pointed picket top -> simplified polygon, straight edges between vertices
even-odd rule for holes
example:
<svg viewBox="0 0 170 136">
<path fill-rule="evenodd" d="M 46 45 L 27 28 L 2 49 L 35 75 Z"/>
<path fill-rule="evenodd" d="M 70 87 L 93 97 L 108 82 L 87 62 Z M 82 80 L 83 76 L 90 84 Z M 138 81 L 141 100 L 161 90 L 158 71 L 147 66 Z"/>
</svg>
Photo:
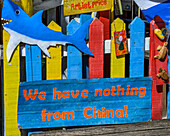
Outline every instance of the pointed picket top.
<svg viewBox="0 0 170 136">
<path fill-rule="evenodd" d="M 103 24 L 99 19 L 95 18 L 92 22 L 89 28 L 89 49 L 93 52 L 94 56 L 95 57 L 89 57 L 89 79 L 94 78 L 104 78 L 104 41 L 103 43 L 104 39 L 104 26 Z"/>
<path fill-rule="evenodd" d="M 81 25 L 85 22 L 91 18 L 91 14 L 81 14 L 80 17 L 80 23 Z"/>
<path fill-rule="evenodd" d="M 115 45 L 114 34 L 115 31 L 120 31 L 125 30 L 126 26 L 126 25 L 123 20 L 122 20 L 119 18 L 118 18 L 114 20 L 111 25 L 111 57 L 110 72 L 110 77 L 113 78 L 124 78 L 125 76 L 125 55 L 123 55 L 120 57 L 116 57 Z"/>
<path fill-rule="evenodd" d="M 81 14 L 80 17 L 80 24 L 83 25 L 83 23 L 84 23 L 91 18 L 91 13 L 87 13 L 85 14 Z M 86 35 L 86 40 L 90 39 L 89 38 L 89 29 Z"/>
<path fill-rule="evenodd" d="M 154 20 L 156 24 L 158 23 L 165 24 L 165 22 L 160 16 L 156 15 L 153 20 Z"/>
<path fill-rule="evenodd" d="M 53 21 L 51 21 L 48 26 L 48 28 L 49 28 L 55 31 L 61 31 L 62 30 L 60 26 L 56 23 Z"/>
<path fill-rule="evenodd" d="M 130 77 L 144 77 L 144 59 L 145 43 L 145 24 L 140 18 L 136 17 L 132 22 L 130 25 L 130 46 L 131 44 L 130 49 Z"/>
<path fill-rule="evenodd" d="M 139 17 L 135 17 L 135 19 L 131 22 L 130 26 L 130 30 L 131 28 L 133 32 L 134 31 L 143 32 L 143 28 L 145 28 L 145 24 Z M 141 27 L 136 27 L 136 25 L 140 26 Z M 133 30 L 136 29 L 138 30 Z"/>
<path fill-rule="evenodd" d="M 81 79 L 82 77 L 82 54 L 75 46 L 69 45 L 67 47 L 67 78 L 70 79 Z M 70 23 L 67 26 L 67 34 L 70 35 L 71 35 L 77 31 L 81 25 L 81 24 L 76 21 L 73 18 Z"/>
<path fill-rule="evenodd" d="M 113 23 L 113 28 L 114 26 L 115 31 L 120 31 L 124 29 L 125 29 L 125 24 L 123 20 L 119 18 L 116 18 Z M 124 25 L 123 26 L 123 24 L 124 24 Z"/>
<path fill-rule="evenodd" d="M 51 58 L 47 57 L 46 58 L 46 78 L 47 80 L 51 80 L 62 79 L 62 56 L 61 58 L 62 54 L 62 47 L 60 46 L 51 46 L 48 50 L 50 54 Z M 53 21 L 51 21 L 48 26 L 48 28 L 50 28 L 52 30 L 60 32 L 62 31 L 62 29 L 58 24 Z"/>
<path fill-rule="evenodd" d="M 94 18 L 90 26 L 95 25 L 103 25 L 103 24 L 99 19 L 95 18 Z"/>
<path fill-rule="evenodd" d="M 72 35 L 76 30 L 79 30 L 77 29 L 81 26 L 80 23 L 79 23 L 74 19 L 72 19 L 70 23 L 67 25 L 67 29 L 68 35 Z"/>
</svg>

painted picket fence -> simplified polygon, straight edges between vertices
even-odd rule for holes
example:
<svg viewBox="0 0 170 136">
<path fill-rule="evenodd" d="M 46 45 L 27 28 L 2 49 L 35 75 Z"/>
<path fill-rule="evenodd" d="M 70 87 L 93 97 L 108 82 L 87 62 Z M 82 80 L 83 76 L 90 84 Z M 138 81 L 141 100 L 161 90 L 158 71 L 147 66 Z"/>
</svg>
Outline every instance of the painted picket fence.
<svg viewBox="0 0 170 136">
<path fill-rule="evenodd" d="M 21 84 L 19 90 L 20 74 L 20 53 L 18 47 L 15 52 L 10 63 L 6 62 L 6 47 L 9 37 L 6 31 L 3 32 L 4 37 L 3 41 L 4 51 L 4 57 L 3 61 L 4 69 L 4 75 L 5 125 L 5 133 L 7 136 L 13 134 L 19 135 L 17 120 L 17 105 L 18 107 L 18 120 L 19 126 L 23 129 L 58 127 L 89 125 L 114 124 L 141 122 L 146 122 L 152 119 L 162 119 L 162 92 L 157 92 L 158 86 L 156 86 L 156 78 L 153 76 L 153 82 L 151 77 L 144 77 L 144 62 L 145 40 L 145 26 L 143 21 L 137 17 L 133 20 L 130 26 L 131 35 L 130 40 L 130 78 L 125 78 L 125 55 L 116 58 L 115 52 L 114 35 L 114 31 L 120 31 L 126 28 L 124 22 L 119 18 L 115 19 L 111 24 L 111 34 L 109 33 L 109 16 L 105 16 L 101 11 L 99 19 L 95 18 L 89 28 L 89 35 L 85 36 L 87 41 L 89 38 L 89 48 L 94 53 L 94 57 L 88 56 L 83 54 L 76 48 L 72 45 L 67 46 L 67 80 L 56 80 L 58 79 L 62 79 L 62 49 L 60 45 L 48 48 L 52 58 L 46 58 L 46 80 L 42 82 L 42 51 L 36 46 L 25 45 L 26 53 L 26 83 Z M 110 34 L 111 36 L 111 46 L 110 71 L 110 78 L 104 79 L 104 62 L 104 41 L 110 39 Z M 68 35 L 72 34 L 91 16 L 83 14 L 80 17 L 80 23 L 79 23 L 73 19 L 68 25 L 67 28 Z M 61 27 L 52 22 L 47 27 L 56 31 L 61 31 Z M 156 71 L 154 67 L 152 67 L 157 65 L 153 59 L 153 54 L 151 51 L 151 59 L 154 61 L 150 65 L 150 71 L 155 75 Z M 72 115 L 66 117 L 72 120 L 67 120 L 61 115 L 66 113 L 67 110 L 73 111 Z M 26 98 L 31 90 L 33 95 L 36 95 L 35 99 L 33 98 Z M 90 111 L 96 111 L 95 107 L 98 108 L 98 115 L 92 115 Z M 111 110 L 116 111 L 113 118 L 113 112 Z M 31 115 L 32 110 L 35 114 Z M 153 26 L 151 21 L 151 29 Z M 151 35 L 153 34 L 153 31 L 151 30 Z M 55 106 L 59 107 L 56 110 Z M 81 79 L 84 77 L 88 79 Z M 168 118 L 169 116 L 169 109 L 168 111 Z M 18 95 L 19 97 L 19 104 L 18 101 Z M 105 111 L 110 110 L 110 112 Z"/>
</svg>

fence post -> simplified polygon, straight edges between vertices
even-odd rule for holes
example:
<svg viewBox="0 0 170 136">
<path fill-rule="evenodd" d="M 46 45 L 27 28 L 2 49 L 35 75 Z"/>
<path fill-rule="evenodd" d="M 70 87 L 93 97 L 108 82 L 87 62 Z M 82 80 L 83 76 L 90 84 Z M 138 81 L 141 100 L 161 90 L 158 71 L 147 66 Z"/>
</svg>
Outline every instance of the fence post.
<svg viewBox="0 0 170 136">
<path fill-rule="evenodd" d="M 83 59 L 82 62 L 82 69 L 83 67 L 82 72 L 83 72 L 82 75 L 83 73 L 82 77 L 88 79 L 89 73 L 89 56 L 87 55 L 83 55 L 82 58 Z M 80 17 L 80 23 L 81 25 L 85 22 L 91 18 L 91 13 L 87 14 L 81 14 Z M 85 39 L 88 40 L 89 38 L 89 29 L 88 31 Z"/>
<path fill-rule="evenodd" d="M 116 31 L 120 31 L 125 30 L 126 27 L 124 21 L 119 18 L 118 18 L 112 22 L 111 27 L 112 28 L 111 31 L 111 71 L 110 71 L 111 73 L 110 74 L 111 78 L 124 78 L 125 76 L 125 55 L 121 55 L 120 57 L 116 57 L 115 48 L 114 32 Z"/>
<path fill-rule="evenodd" d="M 42 74 L 41 59 L 41 51 L 38 46 L 34 45 L 25 45 L 26 53 L 26 81 L 35 81 L 42 80 Z"/>
<path fill-rule="evenodd" d="M 75 47 L 73 46 L 75 45 L 68 45 L 67 48 L 67 78 L 70 79 L 81 79 L 82 77 L 82 53 Z M 72 35 L 80 26 L 80 24 L 73 19 L 67 26 L 67 29 L 68 35 Z"/>
<path fill-rule="evenodd" d="M 108 10 L 106 11 L 100 11 L 99 14 L 100 18 L 99 16 L 99 20 L 103 23 L 104 27 L 104 40 L 109 40 L 110 38 L 110 27 L 109 14 L 110 11 Z"/>
<path fill-rule="evenodd" d="M 153 80 L 152 87 L 152 120 L 162 119 L 162 102 L 163 86 L 161 85 L 169 83 L 164 83 L 162 79 L 159 79 L 155 76 L 158 74 L 159 70 L 160 66 L 161 67 L 167 71 L 167 56 L 164 62 L 159 61 L 161 60 L 155 59 L 154 60 L 154 56 L 158 54 L 157 48 L 159 45 L 163 46 L 163 43 L 166 41 L 162 41 L 155 35 L 154 31 L 155 29 L 165 27 L 165 23 L 159 16 L 155 16 L 154 20 L 151 21 L 150 26 L 150 49 L 149 66 L 149 76 L 152 76 Z"/>
<path fill-rule="evenodd" d="M 104 35 L 105 45 L 109 42 L 106 42 L 106 40 L 110 40 L 110 11 L 108 10 L 106 11 L 100 11 L 99 14 L 99 20 L 103 23 L 104 27 Z M 104 77 L 106 78 L 110 78 L 110 53 L 108 54 L 104 54 Z"/>
<path fill-rule="evenodd" d="M 48 51 L 49 51 L 51 58 L 46 57 L 46 78 L 47 80 L 62 79 L 62 50 L 61 45 L 56 45 L 55 47 L 51 46 Z M 51 23 L 47 26 L 51 29 L 57 31 L 61 31 L 61 27 L 58 25 L 53 21 L 51 21 Z"/>
<path fill-rule="evenodd" d="M 170 83 L 169 83 L 167 97 L 167 118 L 170 119 Z M 169 36 L 168 43 L 169 43 L 168 46 L 168 51 L 169 49 L 168 56 L 168 71 L 170 71 L 170 37 Z M 170 22 L 169 20 L 168 27 L 166 28 L 170 29 Z M 169 73 L 169 78 L 170 76 L 170 72 Z"/>
<path fill-rule="evenodd" d="M 8 43 L 10 36 L 4 29 L 3 31 L 3 48 L 4 56 L 3 60 L 4 72 L 4 109 L 5 115 L 4 113 L 5 119 L 4 118 L 5 124 L 5 131 L 4 133 L 6 136 L 11 135 L 15 136 L 21 135 L 21 134 L 18 128 L 17 117 L 18 96 L 19 85 L 20 79 L 20 47 L 18 46 L 13 55 L 9 64 L 7 61 L 6 54 L 6 47 Z M 32 15 L 33 11 L 32 0 L 21 0 L 16 2 L 18 5 L 22 7 L 22 8 L 27 14 Z"/>
<path fill-rule="evenodd" d="M 89 59 L 89 79 L 94 78 L 103 78 L 104 76 L 104 26 L 101 21 L 96 18 L 92 21 L 92 22 L 89 28 L 89 49 L 93 52 L 94 56 L 95 57 L 90 56 Z"/>
<path fill-rule="evenodd" d="M 4 125 L 5 123 L 4 130 L 4 135 L 8 136 L 11 135 L 16 136 L 20 135 L 20 132 L 17 126 L 18 126 L 17 121 L 17 114 L 18 96 L 19 91 L 20 73 L 20 47 L 18 46 L 15 50 L 10 62 L 8 64 L 6 54 L 6 49 L 10 36 L 4 29 L 3 31 L 3 56 L 4 82 Z"/>
<path fill-rule="evenodd" d="M 145 25 L 143 21 L 138 17 L 137 17 L 131 22 L 130 27 L 130 77 L 144 77 L 144 60 L 145 44 Z"/>
</svg>

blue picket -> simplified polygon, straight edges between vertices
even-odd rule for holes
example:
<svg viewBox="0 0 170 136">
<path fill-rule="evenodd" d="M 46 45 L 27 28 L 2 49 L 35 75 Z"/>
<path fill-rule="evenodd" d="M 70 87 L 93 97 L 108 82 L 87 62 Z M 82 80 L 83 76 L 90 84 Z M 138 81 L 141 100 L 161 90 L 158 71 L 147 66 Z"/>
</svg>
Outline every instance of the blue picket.
<svg viewBox="0 0 170 136">
<path fill-rule="evenodd" d="M 88 79 L 89 71 L 89 65 L 88 61 L 89 63 L 88 59 L 89 61 L 89 56 L 85 55 L 83 57 L 83 65 L 82 63 L 83 71 L 82 69 L 83 74 L 82 72 L 83 76 L 82 74 L 83 78 L 84 78 Z M 86 13 L 88 14 L 81 14 L 80 17 L 80 23 L 81 25 L 85 22 L 91 18 L 91 13 Z M 88 31 L 85 39 L 88 40 L 89 38 L 89 29 Z"/>
<path fill-rule="evenodd" d="M 81 79 L 82 77 L 82 54 L 76 47 L 72 45 L 68 45 L 67 48 L 67 78 L 70 79 Z M 72 35 L 81 25 L 73 19 L 67 26 L 67 29 L 68 35 Z"/>
<path fill-rule="evenodd" d="M 35 46 L 25 45 L 26 55 L 26 81 L 35 81 L 42 80 L 42 75 L 41 60 L 41 51 L 39 47 L 37 46 Z"/>
<path fill-rule="evenodd" d="M 144 23 L 140 18 L 136 17 L 132 22 L 130 25 L 130 77 L 144 77 L 144 59 L 145 43 L 145 25 Z"/>
<path fill-rule="evenodd" d="M 91 18 L 91 13 L 86 13 L 88 14 L 81 14 L 80 17 L 80 23 L 81 25 L 85 22 Z M 89 29 L 86 36 L 86 40 L 90 39 L 89 38 Z"/>
<path fill-rule="evenodd" d="M 167 118 L 170 119 L 170 82 L 169 84 L 169 89 L 167 95 Z M 168 71 L 170 71 L 170 52 L 168 52 Z M 168 50 L 170 50 L 170 38 L 168 39 L 169 45 L 168 46 Z M 169 28 L 170 30 L 170 20 L 167 28 Z M 169 74 L 169 78 L 170 76 L 170 72 L 168 72 Z"/>
</svg>

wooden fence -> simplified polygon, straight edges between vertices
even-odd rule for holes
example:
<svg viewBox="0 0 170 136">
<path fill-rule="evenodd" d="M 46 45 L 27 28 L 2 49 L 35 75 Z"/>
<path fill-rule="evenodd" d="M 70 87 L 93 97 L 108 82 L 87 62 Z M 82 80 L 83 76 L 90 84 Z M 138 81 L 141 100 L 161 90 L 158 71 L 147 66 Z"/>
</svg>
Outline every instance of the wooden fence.
<svg viewBox="0 0 170 136">
<path fill-rule="evenodd" d="M 48 81 L 47 85 L 60 83 L 68 89 L 70 84 L 74 89 L 81 88 L 81 84 L 85 88 L 93 88 L 92 85 L 97 88 L 103 82 L 106 84 L 110 82 L 117 83 L 116 86 L 120 87 L 118 82 L 122 83 L 122 87 L 126 83 L 132 86 L 136 84 L 138 88 L 147 84 L 148 90 L 147 91 L 147 97 L 143 100 L 139 101 L 139 98 L 135 98 L 133 102 L 143 102 L 143 105 L 139 106 L 139 104 L 135 105 L 136 109 L 144 115 L 139 114 L 137 116 L 132 122 L 128 122 L 123 119 L 119 122 L 119 120 L 115 118 L 115 123 L 126 123 L 149 121 L 147 119 L 162 119 L 162 86 L 164 83 L 155 77 L 158 71 L 156 66 L 163 65 L 167 66 L 167 60 L 162 64 L 157 60 L 153 59 L 155 53 L 151 52 L 157 47 L 153 46 L 154 36 L 152 26 L 153 26 L 152 21 L 150 32 L 151 36 L 150 53 L 150 63 L 149 65 L 150 75 L 153 79 L 149 78 L 144 76 L 145 67 L 144 63 L 145 49 L 145 23 L 140 18 L 136 17 L 130 24 L 130 49 L 129 78 L 125 78 L 125 73 L 126 69 L 125 62 L 125 55 L 116 58 L 115 50 L 114 31 L 120 31 L 126 28 L 124 22 L 119 18 L 115 19 L 113 23 L 111 23 L 111 32 L 109 29 L 109 15 L 107 10 L 107 16 L 101 11 L 99 19 L 95 18 L 89 28 L 89 35 L 86 36 L 86 41 L 89 42 L 89 49 L 94 53 L 94 57 L 85 55 L 72 45 L 67 45 L 67 76 L 67 80 L 62 79 L 63 65 L 62 47 L 59 44 L 55 47 L 50 47 L 49 50 L 51 58 L 46 57 L 45 65 L 46 69 L 45 74 L 42 68 L 42 59 L 44 56 L 38 46 L 25 45 L 25 54 L 26 52 L 25 61 L 26 81 L 27 83 L 21 84 L 21 88 L 37 85 L 41 85 L 45 87 L 41 82 L 45 84 L 47 83 L 42 80 L 42 74 L 46 75 L 46 80 L 56 80 L 58 83 L 52 81 Z M 19 90 L 20 78 L 21 69 L 20 60 L 20 48 L 18 47 L 15 51 L 10 63 L 8 63 L 6 57 L 6 48 L 9 38 L 9 34 L 5 31 L 3 31 L 3 50 L 4 54 L 3 63 L 4 87 L 4 126 L 5 136 L 14 135 L 18 136 L 20 134 L 18 126 L 22 129 L 32 129 L 27 122 L 22 122 L 22 119 L 29 116 L 24 116 L 22 108 L 27 112 L 32 109 L 25 110 L 22 104 L 22 94 Z M 84 22 L 90 18 L 91 14 L 82 14 L 80 17 L 80 23 L 79 23 L 73 19 L 67 26 L 68 35 L 73 34 Z M 115 124 L 110 121 L 98 120 L 97 123 L 88 122 L 83 125 Z M 56 31 L 61 31 L 62 28 L 52 21 L 47 27 Z M 111 44 L 111 54 L 105 54 L 105 44 L 110 38 Z M 133 106 L 131 102 L 131 96 L 128 96 L 126 101 L 123 101 L 124 98 L 121 95 L 122 103 L 129 103 Z M 61 126 L 76 126 L 74 122 L 62 124 L 61 120 Z M 168 92 L 167 115 L 169 119 L 169 98 L 170 96 Z M 135 116 L 134 110 L 135 109 L 130 109 L 128 115 Z M 19 117 L 18 121 L 20 121 L 25 125 L 18 124 L 17 119 L 17 115 L 18 105 L 19 107 L 18 115 Z M 110 79 L 103 79 L 99 80 L 95 78 L 103 78 L 106 76 L 110 75 Z M 127 107 L 123 104 L 116 102 L 123 107 L 126 113 Z M 102 95 L 108 96 L 109 94 L 106 89 Z M 59 110 L 65 102 L 63 99 L 61 103 Z M 91 84 L 87 87 L 86 85 L 88 82 L 97 84 Z M 70 106 L 77 103 L 70 103 L 66 106 Z M 44 126 L 40 125 L 36 128 L 44 128 Z M 132 92 L 132 95 L 137 95 L 137 92 Z M 138 97 L 144 97 L 140 93 Z M 92 95 L 87 101 L 91 101 Z M 110 104 L 105 101 L 103 99 L 103 103 Z M 29 81 L 39 81 L 37 82 L 27 82 Z M 109 101 L 114 98 L 109 97 Z M 124 113 L 125 118 L 129 116 L 125 114 Z M 146 115 L 146 119 L 141 117 Z M 74 81 L 73 79 L 77 79 L 79 81 Z M 48 126 L 55 127 L 52 124 Z M 111 67 L 105 68 L 106 65 Z M 84 91 L 83 96 L 87 93 Z M 115 116 L 120 117 L 117 113 Z M 98 101 L 102 101 L 101 99 L 97 99 Z M 149 113 L 145 115 L 145 111 Z M 166 67 L 167 72 L 169 67 Z M 151 88 L 152 90 L 152 97 L 151 94 Z M 119 95 L 120 91 L 116 94 Z M 81 78 L 87 78 L 84 80 Z M 152 84 L 148 84 L 152 81 Z M 113 84 L 107 84 L 111 86 Z M 151 102 L 151 97 L 152 99 L 152 105 Z M 80 125 L 79 122 L 76 124 Z M 104 118 L 103 113 L 102 116 Z M 91 121 L 95 121 L 95 119 Z M 45 123 L 45 127 L 47 127 Z"/>
</svg>

